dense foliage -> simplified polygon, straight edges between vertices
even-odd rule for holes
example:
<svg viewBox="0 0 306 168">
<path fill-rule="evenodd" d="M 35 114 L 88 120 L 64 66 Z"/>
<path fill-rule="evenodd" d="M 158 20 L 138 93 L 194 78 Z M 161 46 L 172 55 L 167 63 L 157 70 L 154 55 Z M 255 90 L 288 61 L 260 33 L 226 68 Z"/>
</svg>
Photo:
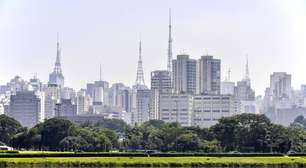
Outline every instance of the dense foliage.
<svg viewBox="0 0 306 168">
<path fill-rule="evenodd" d="M 81 127 L 67 120 L 55 118 L 47 120 L 43 123 L 37 125 L 31 129 L 27 129 L 14 135 L 11 141 L 11 145 L 17 148 L 34 149 L 53 150 L 76 151 L 108 151 L 112 148 L 117 147 L 118 143 L 118 138 L 116 134 L 112 131 L 104 128 L 92 127 Z"/>
<path fill-rule="evenodd" d="M 17 148 L 41 150 L 82 151 L 108 151 L 116 149 L 123 151 L 142 151 L 153 150 L 167 152 L 175 151 L 180 152 L 202 152 L 211 153 L 237 151 L 242 152 L 279 152 L 284 153 L 290 150 L 301 152 L 305 150 L 304 143 L 306 135 L 304 126 L 306 119 L 298 117 L 290 127 L 286 127 L 271 123 L 269 119 L 264 115 L 248 114 L 243 114 L 234 116 L 221 118 L 218 123 L 209 128 L 191 127 L 183 127 L 176 123 L 166 123 L 162 121 L 153 120 L 131 127 L 127 125 L 121 120 L 109 120 L 105 119 L 95 124 L 90 123 L 79 125 L 73 123 L 67 120 L 56 118 L 50 119 L 29 129 L 21 127 L 19 123 L 13 119 L 0 114 L 0 140 Z"/>
<path fill-rule="evenodd" d="M 20 123 L 14 119 L 6 116 L 7 115 L 0 115 L 0 141 L 5 142 L 3 143 L 8 143 L 10 142 L 12 137 L 17 133 L 21 131 L 22 127 Z"/>
</svg>

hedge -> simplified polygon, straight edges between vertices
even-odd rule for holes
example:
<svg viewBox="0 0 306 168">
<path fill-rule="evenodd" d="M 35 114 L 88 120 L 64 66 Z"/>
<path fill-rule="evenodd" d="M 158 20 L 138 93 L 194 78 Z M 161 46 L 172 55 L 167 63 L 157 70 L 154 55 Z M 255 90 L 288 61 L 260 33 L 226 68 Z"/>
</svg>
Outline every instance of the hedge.
<svg viewBox="0 0 306 168">
<path fill-rule="evenodd" d="M 88 152 L 80 153 L 55 153 L 57 152 L 51 153 L 18 153 L 18 150 L 17 153 L 1 153 L 0 158 L 24 158 L 45 157 L 148 157 L 146 156 L 155 157 L 178 157 L 197 156 L 218 157 L 255 157 L 262 156 L 260 157 L 269 156 L 284 156 L 284 154 L 278 153 L 234 153 L 236 154 L 228 153 L 154 153 L 150 154 L 142 153 L 92 153 Z M 305 154 L 303 155 L 298 155 L 301 156 L 306 156 Z M 297 155 L 289 155 L 292 156 L 299 156 Z"/>
</svg>

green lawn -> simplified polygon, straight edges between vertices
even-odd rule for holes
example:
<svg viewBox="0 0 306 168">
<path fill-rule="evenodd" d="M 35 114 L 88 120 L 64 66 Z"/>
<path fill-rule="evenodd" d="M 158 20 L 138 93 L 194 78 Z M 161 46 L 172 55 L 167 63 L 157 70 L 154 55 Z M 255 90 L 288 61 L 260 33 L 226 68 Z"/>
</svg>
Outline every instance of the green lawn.
<svg viewBox="0 0 306 168">
<path fill-rule="evenodd" d="M 233 166 L 237 165 L 244 166 L 262 166 L 262 167 L 271 165 L 290 166 L 306 166 L 306 157 L 48 157 L 44 158 L 0 158 L 0 167 L 4 165 L 11 167 L 26 167 L 27 165 L 48 166 L 69 166 L 73 167 L 86 166 L 136 166 L 142 167 L 163 166 L 175 166 L 179 167 L 186 166 L 225 166 Z"/>
</svg>

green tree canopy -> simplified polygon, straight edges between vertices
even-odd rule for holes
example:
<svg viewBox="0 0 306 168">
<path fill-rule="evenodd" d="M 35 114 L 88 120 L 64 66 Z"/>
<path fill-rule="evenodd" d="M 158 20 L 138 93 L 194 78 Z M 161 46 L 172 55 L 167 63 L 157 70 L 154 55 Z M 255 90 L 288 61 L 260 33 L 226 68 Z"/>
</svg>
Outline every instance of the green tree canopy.
<svg viewBox="0 0 306 168">
<path fill-rule="evenodd" d="M 1 115 L 0 116 L 0 141 L 7 144 L 10 144 L 10 141 L 14 135 L 21 131 L 22 131 L 22 127 L 20 123 L 16 120 L 3 114 Z"/>
</svg>

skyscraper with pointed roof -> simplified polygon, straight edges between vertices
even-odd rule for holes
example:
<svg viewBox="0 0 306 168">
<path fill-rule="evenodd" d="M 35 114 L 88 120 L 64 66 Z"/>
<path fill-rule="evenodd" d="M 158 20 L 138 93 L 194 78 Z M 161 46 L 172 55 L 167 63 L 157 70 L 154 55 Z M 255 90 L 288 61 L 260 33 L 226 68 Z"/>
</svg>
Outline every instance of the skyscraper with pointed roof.
<svg viewBox="0 0 306 168">
<path fill-rule="evenodd" d="M 56 59 L 54 69 L 52 73 L 50 73 L 49 78 L 48 86 L 49 85 L 55 85 L 62 88 L 63 86 L 64 88 L 64 77 L 62 73 L 61 66 L 60 55 L 61 57 L 61 50 L 59 45 L 59 41 L 57 39 L 57 48 Z"/>
</svg>

